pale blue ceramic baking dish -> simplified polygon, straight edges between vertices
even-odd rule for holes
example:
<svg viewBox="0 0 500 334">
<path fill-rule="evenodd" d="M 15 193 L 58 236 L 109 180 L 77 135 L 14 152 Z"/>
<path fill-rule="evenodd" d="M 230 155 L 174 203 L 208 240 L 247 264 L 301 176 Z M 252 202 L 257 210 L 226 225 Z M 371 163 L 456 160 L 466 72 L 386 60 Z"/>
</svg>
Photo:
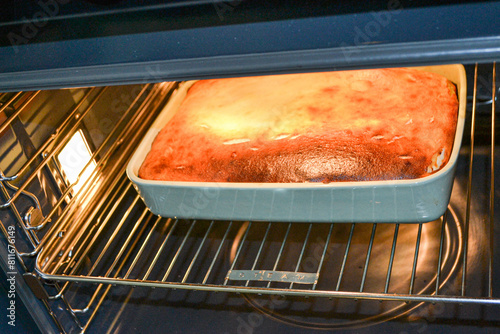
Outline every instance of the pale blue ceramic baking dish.
<svg viewBox="0 0 500 334">
<path fill-rule="evenodd" d="M 157 134 L 175 113 L 192 82 L 184 82 L 173 95 L 171 100 L 148 132 L 132 157 L 127 167 L 127 174 L 147 206 L 156 214 L 165 217 L 224 220 L 250 220 L 300 222 L 347 222 L 416 223 L 432 221 L 439 218 L 447 209 L 452 189 L 456 162 L 459 154 L 464 126 L 466 102 L 466 75 L 463 65 L 443 65 L 417 68 L 443 75 L 456 84 L 459 98 L 459 112 L 454 145 L 449 162 L 437 172 L 427 177 L 411 180 L 316 183 L 211 183 L 152 181 L 138 178 L 138 171 Z"/>
</svg>

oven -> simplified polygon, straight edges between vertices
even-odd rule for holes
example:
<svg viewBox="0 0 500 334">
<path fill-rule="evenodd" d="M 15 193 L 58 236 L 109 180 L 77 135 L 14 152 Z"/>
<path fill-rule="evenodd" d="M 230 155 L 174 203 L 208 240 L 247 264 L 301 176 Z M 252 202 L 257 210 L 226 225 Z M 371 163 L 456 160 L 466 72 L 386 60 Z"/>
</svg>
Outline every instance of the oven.
<svg viewBox="0 0 500 334">
<path fill-rule="evenodd" d="M 500 328 L 498 203 L 495 177 L 498 155 L 496 144 L 496 110 L 500 88 L 496 62 L 500 57 L 499 2 L 481 2 L 379 1 L 361 4 L 348 1 L 281 4 L 258 1 L 89 1 L 43 0 L 20 2 L 2 14 L 0 50 L 0 223 L 3 332 L 83 333 L 189 333 L 316 333 L 342 330 L 348 333 L 398 332 L 405 333 L 497 332 Z M 453 64 L 464 64 L 467 76 L 467 106 L 465 128 L 448 208 L 441 218 L 428 223 L 333 222 L 319 223 L 281 221 L 207 220 L 155 216 L 145 205 L 124 169 L 146 132 L 184 80 L 368 68 Z M 195 210 L 207 205 L 215 194 L 202 191 L 189 209 Z"/>
</svg>

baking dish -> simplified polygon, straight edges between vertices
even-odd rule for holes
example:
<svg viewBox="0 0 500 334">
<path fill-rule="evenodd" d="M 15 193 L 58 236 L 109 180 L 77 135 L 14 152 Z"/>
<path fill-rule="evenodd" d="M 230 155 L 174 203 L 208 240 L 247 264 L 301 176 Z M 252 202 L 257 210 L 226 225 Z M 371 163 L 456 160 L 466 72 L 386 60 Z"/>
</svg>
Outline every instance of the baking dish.
<svg viewBox="0 0 500 334">
<path fill-rule="evenodd" d="M 150 129 L 133 155 L 127 167 L 127 174 L 147 206 L 157 215 L 168 217 L 225 220 L 251 220 L 305 222 L 389 222 L 397 223 L 426 222 L 439 218 L 446 211 L 452 188 L 456 161 L 459 153 L 464 125 L 466 101 L 466 78 L 463 65 L 449 65 L 418 67 L 420 70 L 439 73 L 456 84 L 459 101 L 459 112 L 453 149 L 448 163 L 436 173 L 419 179 L 403 180 L 316 183 L 237 183 L 158 181 L 145 180 L 138 177 L 138 171 L 147 154 L 156 135 L 172 117 L 183 100 L 192 82 L 182 83 Z"/>
</svg>

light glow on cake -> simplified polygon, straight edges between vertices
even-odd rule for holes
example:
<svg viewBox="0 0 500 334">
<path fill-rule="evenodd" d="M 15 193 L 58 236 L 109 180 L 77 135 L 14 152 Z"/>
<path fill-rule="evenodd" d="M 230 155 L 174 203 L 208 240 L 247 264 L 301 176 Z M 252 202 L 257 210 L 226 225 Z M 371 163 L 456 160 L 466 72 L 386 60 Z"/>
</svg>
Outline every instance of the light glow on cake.
<svg viewBox="0 0 500 334">
<path fill-rule="evenodd" d="M 302 115 L 299 118 L 292 115 L 285 116 L 285 111 L 274 108 L 266 108 L 266 111 L 250 115 L 244 112 L 238 112 L 220 105 L 215 111 L 209 111 L 200 113 L 200 118 L 194 121 L 201 127 L 223 139 L 227 139 L 233 143 L 239 143 L 243 140 L 248 141 L 252 138 L 257 138 L 262 137 L 268 139 L 273 139 L 277 140 L 289 137 L 293 133 L 297 133 L 299 130 L 307 128 L 308 124 L 312 124 L 310 117 Z"/>
</svg>

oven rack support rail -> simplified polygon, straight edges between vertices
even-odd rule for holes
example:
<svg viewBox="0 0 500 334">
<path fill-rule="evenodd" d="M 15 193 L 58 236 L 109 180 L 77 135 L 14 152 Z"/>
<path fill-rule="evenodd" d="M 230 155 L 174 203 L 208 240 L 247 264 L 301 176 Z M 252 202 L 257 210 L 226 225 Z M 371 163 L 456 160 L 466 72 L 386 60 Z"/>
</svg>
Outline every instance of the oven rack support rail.
<svg viewBox="0 0 500 334">
<path fill-rule="evenodd" d="M 1 95 L 0 114 L 1 159 L 0 182 L 0 227 L 6 252 L 0 263 L 2 270 L 21 276 L 16 281 L 18 292 L 36 322 L 47 328 L 47 320 L 53 323 L 56 332 L 67 332 L 80 331 L 83 327 L 77 316 L 83 311 L 73 307 L 58 284 L 45 285 L 35 273 L 34 258 L 54 238 L 60 238 L 65 232 L 59 228 L 79 214 L 79 208 L 85 205 L 86 197 L 94 195 L 90 189 L 101 183 L 100 179 L 120 165 L 115 157 L 117 153 L 123 160 L 127 153 L 119 154 L 125 148 L 123 142 L 137 143 L 141 134 L 146 130 L 173 87 L 173 83 L 164 83 L 117 87 L 89 88 L 61 91 L 43 91 L 8 93 Z M 78 151 L 70 159 L 83 161 L 74 181 L 68 178 L 68 170 L 64 170 L 60 154 L 76 134 L 80 132 L 90 150 L 87 160 Z M 103 112 L 102 108 L 108 109 L 108 123 L 92 123 L 93 112 Z M 40 303 L 32 302 L 26 291 L 40 299 Z M 50 118 L 58 118 L 56 122 L 51 122 Z M 47 313 L 49 318 L 40 315 Z"/>
<path fill-rule="evenodd" d="M 442 219 L 424 224 L 300 224 L 260 222 L 179 220 L 156 217 L 146 208 L 124 172 L 129 157 L 159 110 L 176 84 L 139 85 L 121 116 L 108 131 L 109 135 L 90 145 L 91 157 L 96 166 L 80 190 L 75 190 L 62 167 L 56 156 L 77 131 L 89 132 L 84 121 L 92 118 L 92 108 L 108 103 L 106 96 L 112 88 L 94 88 L 74 90 L 74 104 L 44 141 L 37 143 L 15 123 L 25 123 L 26 109 L 44 93 L 36 92 L 6 94 L 0 113 L 9 109 L 7 120 L 0 124 L 0 133 L 10 130 L 24 147 L 30 139 L 33 147 L 25 153 L 24 164 L 1 174 L 2 210 L 11 220 L 1 219 L 0 229 L 8 243 L 11 239 L 8 233 L 10 226 L 15 226 L 24 242 L 16 242 L 16 257 L 30 287 L 49 310 L 60 331 L 87 330 L 114 285 L 256 294 L 417 302 L 500 304 L 500 298 L 494 294 L 494 255 L 496 250 L 494 236 L 495 106 L 497 102 L 496 65 L 492 64 L 488 77 L 490 97 L 478 96 L 479 87 L 486 79 L 478 74 L 478 65 L 474 66 L 473 86 L 470 98 L 470 151 L 463 153 L 469 157 L 465 186 L 467 196 L 462 206 L 451 205 Z M 489 162 L 486 226 L 482 217 L 476 217 L 474 208 L 481 199 L 475 186 L 472 166 L 479 160 Z M 491 141 L 488 150 L 475 146 L 478 108 L 488 108 Z M 476 250 L 471 248 L 469 240 L 476 233 L 470 224 L 482 224 L 480 240 L 486 250 L 487 272 L 475 270 Z M 46 199 L 43 192 L 35 195 L 33 189 L 43 188 L 47 182 L 41 173 L 59 188 L 56 198 Z M 57 309 L 67 310 L 74 321 L 73 327 L 60 323 L 55 314 Z M 478 294 L 475 288 L 476 281 L 487 285 L 487 292 Z M 80 290 L 90 296 L 83 304 L 77 297 Z M 91 168 L 88 162 L 84 168 Z"/>
</svg>

